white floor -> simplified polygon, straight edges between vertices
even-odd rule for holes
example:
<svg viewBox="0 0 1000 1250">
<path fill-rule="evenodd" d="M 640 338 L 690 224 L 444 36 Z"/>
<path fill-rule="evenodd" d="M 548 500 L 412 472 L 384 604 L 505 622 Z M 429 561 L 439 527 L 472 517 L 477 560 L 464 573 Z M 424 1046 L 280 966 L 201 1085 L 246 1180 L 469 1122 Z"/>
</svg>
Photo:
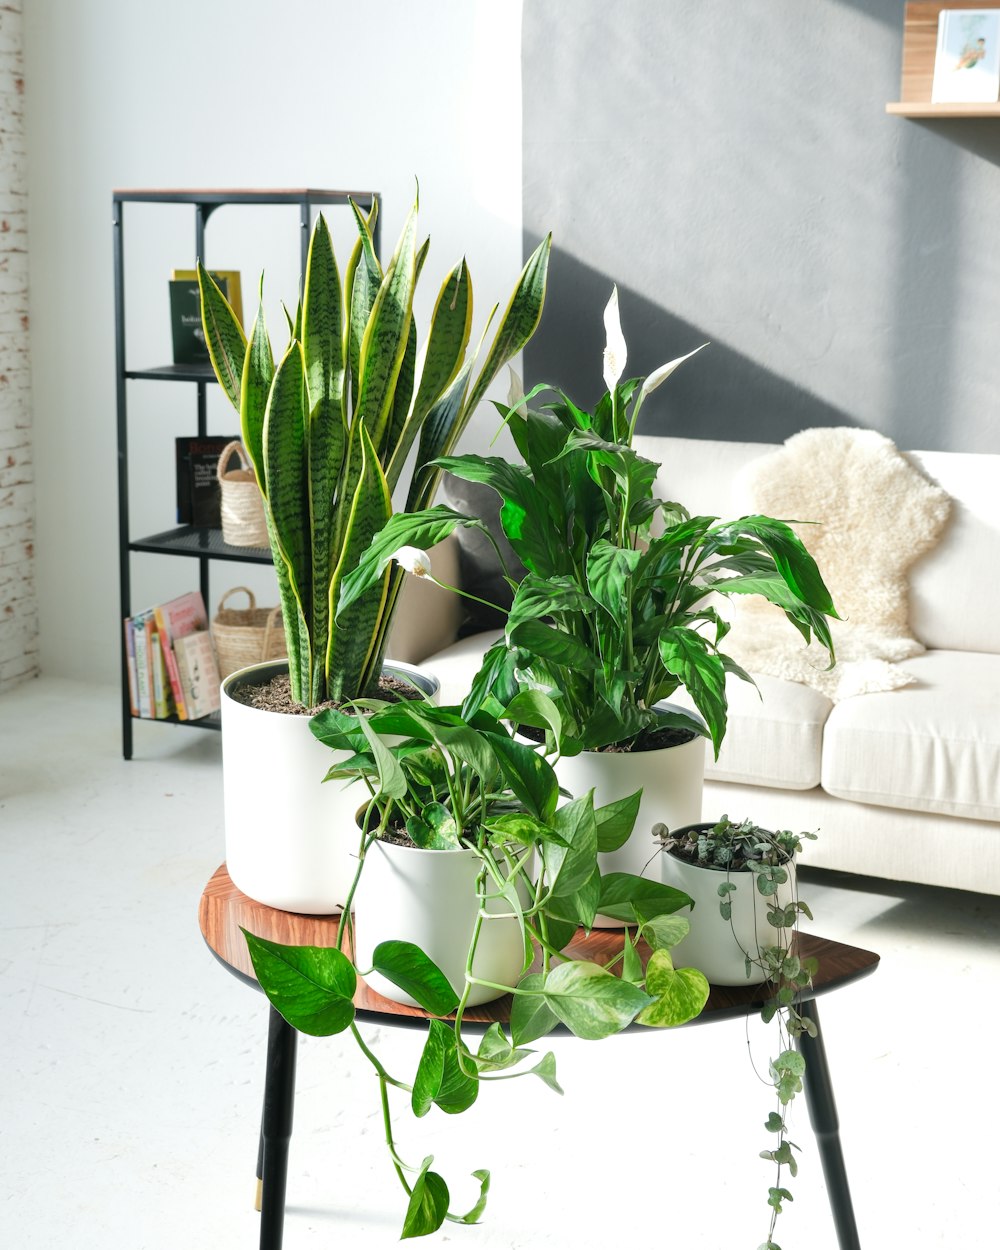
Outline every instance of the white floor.
<svg viewBox="0 0 1000 1250">
<path fill-rule="evenodd" d="M 252 1204 L 266 1018 L 264 1000 L 221 969 L 203 946 L 195 917 L 202 886 L 223 858 L 219 735 L 168 726 L 138 725 L 136 759 L 121 760 L 116 691 L 42 679 L 0 696 L 0 1247 L 80 1250 L 234 1250 L 256 1246 L 257 1220 Z M 494 1183 L 484 1221 L 476 1227 L 448 1226 L 428 1242 L 471 1247 L 596 1250 L 638 1242 L 696 1250 L 752 1250 L 764 1240 L 771 1168 L 758 1159 L 771 1100 L 753 1075 L 747 1044 L 765 1061 L 769 1038 L 757 1021 L 583 1043 L 564 1038 L 554 1044 L 565 1099 L 529 1079 L 497 1085 L 464 1117 L 399 1118 L 399 1149 L 412 1162 L 434 1152 L 457 1201 L 472 1200 L 472 1169 L 490 1167 Z M 820 1004 L 861 1235 L 865 1249 L 994 1246 L 998 1195 L 996 1054 L 1000 1025 L 1000 899 L 814 873 L 803 882 L 819 932 L 881 952 L 879 973 Z M 382 1144 L 375 1083 L 349 1038 L 302 1041 L 284 1247 L 380 1248 L 396 1245 L 404 1206 Z M 803 1162 L 775 1236 L 784 1249 L 832 1250 L 836 1243 L 805 1106 L 798 1100 L 794 1122 Z M 367 1029 L 391 1070 L 411 1077 L 421 1042 L 417 1033 Z"/>
</svg>

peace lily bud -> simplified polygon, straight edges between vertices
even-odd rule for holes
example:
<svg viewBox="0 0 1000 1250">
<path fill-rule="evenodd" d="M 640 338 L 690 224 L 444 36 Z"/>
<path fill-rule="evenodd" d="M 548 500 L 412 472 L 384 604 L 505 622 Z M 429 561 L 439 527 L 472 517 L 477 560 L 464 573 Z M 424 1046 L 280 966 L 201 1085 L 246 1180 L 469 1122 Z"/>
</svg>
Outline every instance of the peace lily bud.
<svg viewBox="0 0 1000 1250">
<path fill-rule="evenodd" d="M 412 546 L 404 545 L 397 550 L 391 557 L 402 568 L 407 572 L 418 577 L 425 577 L 430 575 L 432 570 L 431 560 L 427 552 Z"/>
<path fill-rule="evenodd" d="M 663 382 L 682 364 L 703 349 L 708 344 L 703 344 L 691 352 L 660 367 L 649 374 L 643 383 L 637 403 L 641 404 L 648 394 L 655 390 Z"/>
<path fill-rule="evenodd" d="M 620 322 L 617 285 L 615 285 L 610 299 L 603 314 L 607 338 L 606 346 L 604 350 L 604 364 L 603 375 L 605 384 L 609 392 L 613 391 L 623 374 L 627 358 L 627 349 Z"/>
</svg>

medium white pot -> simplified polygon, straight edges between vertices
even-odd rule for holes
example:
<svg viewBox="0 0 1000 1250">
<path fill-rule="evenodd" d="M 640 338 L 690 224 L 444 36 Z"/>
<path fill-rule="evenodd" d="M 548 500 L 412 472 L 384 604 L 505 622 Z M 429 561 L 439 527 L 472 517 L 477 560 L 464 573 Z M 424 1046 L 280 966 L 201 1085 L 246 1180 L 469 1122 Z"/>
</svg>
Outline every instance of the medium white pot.
<svg viewBox="0 0 1000 1250">
<path fill-rule="evenodd" d="M 653 840 L 652 827 L 660 821 L 672 829 L 692 824 L 701 819 L 706 738 L 697 735 L 689 742 L 650 751 L 630 752 L 584 752 L 577 756 L 560 758 L 554 765 L 560 784 L 576 799 L 594 788 L 594 806 L 601 806 L 628 796 L 641 788 L 643 793 L 633 832 L 627 842 L 616 851 L 600 854 L 599 863 L 602 874 L 624 872 L 661 881 L 659 844 Z M 594 927 L 622 928 L 622 922 L 598 915 Z M 661 704 L 668 710 L 674 710 L 671 704 Z"/>
<path fill-rule="evenodd" d="M 478 912 L 475 884 L 481 861 L 473 850 L 427 850 L 375 840 L 368 849 L 355 898 L 355 963 L 369 987 L 390 1000 L 418 1007 L 415 1000 L 378 973 L 364 971 L 371 968 L 375 947 L 385 940 L 407 941 L 416 945 L 440 968 L 459 997 L 464 992 L 466 963 Z M 488 899 L 472 970 L 474 975 L 511 989 L 518 981 L 524 963 L 524 948 L 519 924 L 509 904 L 503 899 Z M 505 990 L 473 985 L 467 1005 L 479 1005 L 501 996 Z"/>
<path fill-rule="evenodd" d="M 712 984 L 723 986 L 756 985 L 766 980 L 767 973 L 752 963 L 750 977 L 746 975 L 745 951 L 756 961 L 763 947 L 776 945 L 777 932 L 766 920 L 772 902 L 783 908 L 796 898 L 795 861 L 787 863 L 788 879 L 770 900 L 759 895 L 752 872 L 742 871 L 727 874 L 725 870 L 701 867 L 664 852 L 662 856 L 664 881 L 689 894 L 696 903 L 692 911 L 683 913 L 690 923 L 690 933 L 670 951 L 675 968 L 692 967 L 700 969 Z M 731 921 L 726 921 L 720 914 L 719 885 L 728 881 L 737 888 L 727 896 L 732 905 Z"/>
<path fill-rule="evenodd" d="M 283 714 L 252 708 L 233 699 L 230 692 L 236 684 L 264 684 L 279 672 L 287 672 L 287 660 L 257 664 L 233 673 L 222 683 L 222 732 L 226 857 L 229 874 L 237 888 L 254 900 L 284 911 L 322 915 L 340 912 L 356 873 L 360 838 L 354 816 L 368 795 L 362 783 L 322 782 L 328 770 L 348 753 L 334 751 L 317 741 L 309 729 L 310 716 Z M 433 695 L 437 687 L 435 680 L 409 665 L 394 661 L 384 667 Z"/>
</svg>

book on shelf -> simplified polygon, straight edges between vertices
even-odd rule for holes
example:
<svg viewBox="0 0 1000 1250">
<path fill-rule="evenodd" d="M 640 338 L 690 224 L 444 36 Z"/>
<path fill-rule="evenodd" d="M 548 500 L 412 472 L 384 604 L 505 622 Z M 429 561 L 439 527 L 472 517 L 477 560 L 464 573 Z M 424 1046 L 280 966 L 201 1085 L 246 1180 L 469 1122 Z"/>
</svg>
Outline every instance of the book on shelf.
<svg viewBox="0 0 1000 1250">
<path fill-rule="evenodd" d="M 198 719 L 219 709 L 221 702 L 219 672 L 210 633 L 206 631 L 199 631 L 182 636 L 174 641 L 174 648 L 189 719 Z"/>
<path fill-rule="evenodd" d="M 213 678 L 219 684 L 218 671 L 208 632 L 207 614 L 201 592 L 193 591 L 137 613 L 124 622 L 130 703 L 133 715 L 153 719 L 165 719 L 175 714 L 180 720 L 198 719 L 219 706 L 219 697 L 216 689 L 213 703 L 209 687 Z M 181 657 L 189 647 L 190 657 L 182 661 Z M 203 655 L 206 639 L 210 655 Z M 196 638 L 196 642 L 187 645 L 187 640 Z"/>
<path fill-rule="evenodd" d="M 173 697 L 173 705 L 180 720 L 189 719 L 183 683 L 181 682 L 174 648 L 178 639 L 195 632 L 206 630 L 208 626 L 206 608 L 200 591 L 191 591 L 154 608 L 154 616 L 167 677 Z"/>
<path fill-rule="evenodd" d="M 174 275 L 169 282 L 170 310 L 174 364 L 210 364 L 210 356 L 202 325 L 201 302 L 196 270 L 174 270 Z M 239 275 L 233 271 L 214 271 L 210 272 L 242 322 L 239 293 Z M 231 292 L 233 280 L 236 285 L 235 297 Z"/>
<path fill-rule="evenodd" d="M 993 8 L 943 9 L 939 15 L 931 98 L 932 103 L 995 103 L 1000 97 L 1000 10 Z"/>
<path fill-rule="evenodd" d="M 218 459 L 228 444 L 239 439 L 239 434 L 226 437 L 179 437 L 175 439 L 176 489 L 177 523 L 200 527 L 221 528 L 221 495 L 217 474 Z"/>
<path fill-rule="evenodd" d="M 216 269 L 212 268 L 209 272 L 224 294 L 241 324 L 243 323 L 243 317 L 240 272 L 236 271 Z M 171 275 L 171 281 L 193 282 L 197 288 L 197 271 L 193 269 L 173 269 Z"/>
</svg>

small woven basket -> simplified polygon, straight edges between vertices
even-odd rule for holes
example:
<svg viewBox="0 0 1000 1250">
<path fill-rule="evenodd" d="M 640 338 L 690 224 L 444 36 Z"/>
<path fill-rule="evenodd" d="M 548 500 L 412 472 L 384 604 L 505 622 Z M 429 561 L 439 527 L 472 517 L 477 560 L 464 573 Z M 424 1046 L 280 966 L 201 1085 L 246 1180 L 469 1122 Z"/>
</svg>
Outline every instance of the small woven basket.
<svg viewBox="0 0 1000 1250">
<path fill-rule="evenodd" d="M 246 452 L 241 443 L 237 440 L 228 444 L 219 457 L 217 472 L 221 498 L 220 507 L 223 538 L 227 544 L 239 547 L 267 547 L 269 543 L 262 497 Z M 239 469 L 227 469 L 234 454 L 239 458 Z"/>
<path fill-rule="evenodd" d="M 221 681 L 238 669 L 264 661 L 286 657 L 287 651 L 280 606 L 269 609 L 257 607 L 254 595 L 250 589 L 242 586 L 230 589 L 221 599 L 211 628 L 216 650 Z M 229 597 L 239 593 L 245 594 L 250 602 L 247 608 L 226 608 Z"/>
</svg>

